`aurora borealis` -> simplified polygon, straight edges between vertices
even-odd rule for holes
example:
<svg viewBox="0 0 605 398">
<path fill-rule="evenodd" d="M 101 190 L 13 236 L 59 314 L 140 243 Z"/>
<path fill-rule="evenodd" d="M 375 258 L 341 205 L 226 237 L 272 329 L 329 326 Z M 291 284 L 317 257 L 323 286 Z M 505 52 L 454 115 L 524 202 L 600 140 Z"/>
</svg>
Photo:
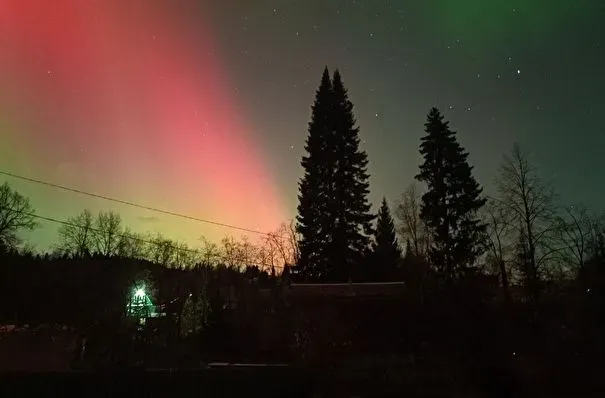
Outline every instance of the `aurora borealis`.
<svg viewBox="0 0 605 398">
<path fill-rule="evenodd" d="M 313 96 L 324 66 L 339 67 L 353 102 L 370 163 L 372 201 L 376 204 L 383 195 L 393 201 L 412 180 L 418 165 L 418 144 L 427 110 L 437 104 L 461 136 L 480 181 L 488 193 L 501 156 L 517 140 L 531 149 L 537 162 L 567 202 L 582 202 L 596 210 L 602 205 L 602 157 L 605 140 L 599 117 L 605 113 L 605 35 L 601 26 L 605 11 L 602 0 L 583 0 L 574 2 L 447 0 L 431 1 L 341 0 L 176 1 L 146 0 L 0 0 L 0 169 L 88 191 L 227 224 L 268 232 L 294 216 L 302 150 Z M 158 231 L 171 238 L 195 243 L 200 234 L 215 238 L 240 232 L 156 214 L 9 179 L 10 184 L 29 197 L 40 215 L 64 219 L 84 209 L 118 211 L 132 229 Z M 44 225 L 34 233 L 36 243 L 44 247 L 56 239 L 56 225 Z"/>
<path fill-rule="evenodd" d="M 10 166 L 47 179 L 93 192 L 111 192 L 120 197 L 180 211 L 189 214 L 266 231 L 274 229 L 286 216 L 270 170 L 263 160 L 265 156 L 247 130 L 247 126 L 225 85 L 226 77 L 214 48 L 210 26 L 205 24 L 202 10 L 193 24 L 187 24 L 182 16 L 173 16 L 168 3 L 130 2 L 97 0 L 84 2 L 70 1 L 46 2 L 19 1 L 3 2 L 0 9 L 2 32 L 2 85 L 4 93 L 2 107 L 4 115 L 3 148 L 18 147 L 9 152 Z M 34 204 L 42 214 L 61 209 L 40 203 L 43 199 L 58 200 L 57 193 L 46 190 L 33 197 Z M 82 199 L 71 196 L 66 200 L 84 205 Z M 106 203 L 98 203 L 99 208 L 116 206 Z"/>
</svg>

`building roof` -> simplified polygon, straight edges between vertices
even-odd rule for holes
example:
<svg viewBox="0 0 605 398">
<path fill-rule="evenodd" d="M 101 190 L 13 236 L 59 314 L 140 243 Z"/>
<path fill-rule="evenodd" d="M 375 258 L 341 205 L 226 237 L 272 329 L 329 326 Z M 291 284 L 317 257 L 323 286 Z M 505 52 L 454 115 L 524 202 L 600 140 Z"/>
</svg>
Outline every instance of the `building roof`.
<svg viewBox="0 0 605 398">
<path fill-rule="evenodd" d="M 405 284 L 402 282 L 383 282 L 381 283 L 293 283 L 287 288 L 287 295 L 291 297 L 299 297 L 303 298 L 308 297 L 358 297 L 381 296 L 394 296 L 401 295 L 405 289 Z"/>
</svg>

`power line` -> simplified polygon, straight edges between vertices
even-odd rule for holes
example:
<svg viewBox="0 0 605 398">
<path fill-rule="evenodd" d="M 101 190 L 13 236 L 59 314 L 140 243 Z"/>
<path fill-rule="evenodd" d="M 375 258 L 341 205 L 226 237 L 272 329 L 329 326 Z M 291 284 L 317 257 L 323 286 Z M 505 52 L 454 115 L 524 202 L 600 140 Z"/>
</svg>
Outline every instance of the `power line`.
<svg viewBox="0 0 605 398">
<path fill-rule="evenodd" d="M 70 192 L 88 196 L 109 201 L 143 209 L 146 210 L 168 215 L 218 226 L 271 237 L 278 236 L 281 238 L 287 238 L 287 236 L 280 235 L 276 235 L 269 233 L 251 229 L 213 221 L 164 210 L 119 199 L 112 198 L 104 195 L 96 194 L 77 189 L 64 186 L 36 179 L 19 175 L 12 173 L 0 170 L 0 174 L 14 178 L 59 189 Z"/>
<path fill-rule="evenodd" d="M 198 255 L 201 253 L 197 250 L 176 246 L 166 241 L 156 242 L 148 240 L 133 235 L 123 234 L 116 234 L 116 237 L 133 240 L 150 245 L 163 245 L 164 247 L 168 247 L 177 251 L 186 252 Z M 38 219 L 77 228 L 83 228 L 83 226 L 66 221 L 60 220 L 50 217 L 43 216 L 32 213 L 24 212 L 4 206 L 0 206 L 0 208 L 8 211 L 15 212 Z M 264 267 L 284 268 L 282 266 L 276 265 L 272 265 L 260 262 L 247 262 L 249 263 L 244 265 L 252 265 Z M 226 256 L 215 252 L 212 256 L 214 259 L 218 259 L 226 261 L 233 260 Z M 91 227 L 86 227 L 91 231 L 99 233 L 103 232 L 97 228 Z"/>
</svg>

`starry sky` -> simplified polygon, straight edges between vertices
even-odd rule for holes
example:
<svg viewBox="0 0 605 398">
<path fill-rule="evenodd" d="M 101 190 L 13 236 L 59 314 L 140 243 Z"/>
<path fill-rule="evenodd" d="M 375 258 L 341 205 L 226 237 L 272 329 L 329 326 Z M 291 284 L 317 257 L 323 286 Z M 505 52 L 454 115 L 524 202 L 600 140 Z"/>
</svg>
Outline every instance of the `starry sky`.
<svg viewBox="0 0 605 398">
<path fill-rule="evenodd" d="M 598 0 L 557 1 L 473 0 L 406 1 L 402 0 L 257 0 L 253 1 L 145 0 L 0 0 L 0 170 L 209 220 L 262 231 L 272 230 L 295 215 L 300 164 L 313 98 L 324 67 L 339 68 L 355 108 L 362 141 L 370 161 L 371 200 L 377 204 L 383 195 L 393 202 L 413 179 L 420 162 L 418 147 L 426 115 L 431 106 L 439 106 L 468 151 L 478 179 L 490 194 L 501 157 L 517 141 L 530 151 L 533 161 L 556 187 L 565 203 L 581 202 L 593 210 L 605 210 L 604 172 L 605 132 L 599 117 L 605 114 L 605 2 Z M 159 232 L 194 245 L 201 234 L 214 239 L 243 232 L 163 215 L 0 176 L 29 198 L 40 215 L 63 219 L 84 209 L 118 211 L 133 230 Z M 44 223 L 28 238 L 41 249 L 55 241 L 57 225 Z"/>
</svg>

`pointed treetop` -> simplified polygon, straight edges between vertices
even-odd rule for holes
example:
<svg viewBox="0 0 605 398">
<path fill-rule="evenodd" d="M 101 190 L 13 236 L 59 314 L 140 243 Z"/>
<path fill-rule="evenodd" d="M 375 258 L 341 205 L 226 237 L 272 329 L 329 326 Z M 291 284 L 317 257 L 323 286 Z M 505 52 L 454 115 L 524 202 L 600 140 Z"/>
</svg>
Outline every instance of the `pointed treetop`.
<svg viewBox="0 0 605 398">
<path fill-rule="evenodd" d="M 324 69 L 324 71 L 322 77 L 322 82 L 328 80 L 326 81 L 330 81 L 330 74 L 327 64 Z"/>
<path fill-rule="evenodd" d="M 434 106 L 430 109 L 429 114 L 429 118 L 435 117 L 433 118 L 439 118 L 441 121 L 443 118 L 443 116 L 440 111 L 436 106 Z"/>
<path fill-rule="evenodd" d="M 444 117 L 443 115 L 437 107 L 432 107 L 430 111 L 427 116 L 427 120 L 425 124 L 425 127 L 434 126 L 439 126 L 442 128 L 447 128 L 449 125 L 449 121 L 444 121 Z"/>
<path fill-rule="evenodd" d="M 401 251 L 397 239 L 393 219 L 390 213 L 389 207 L 385 197 L 383 197 L 380 208 L 378 212 L 378 217 L 373 246 L 374 257 L 377 276 L 378 280 L 387 280 L 395 275 L 395 271 L 401 258 Z"/>
<path fill-rule="evenodd" d="M 333 74 L 333 81 L 336 82 L 342 83 L 342 77 L 340 73 L 339 69 L 335 69 L 334 73 Z"/>
<path fill-rule="evenodd" d="M 326 111 L 329 110 L 327 104 L 329 104 L 331 100 L 332 92 L 332 84 L 327 66 L 325 67 L 322 77 L 321 82 L 315 93 L 315 100 L 312 106 L 313 114 L 312 121 L 316 121 L 317 117 L 321 120 L 325 119 L 327 115 Z"/>
<path fill-rule="evenodd" d="M 333 75 L 332 80 L 332 85 L 335 90 L 335 91 L 340 92 L 345 94 L 345 96 L 347 95 L 347 91 L 345 87 L 343 82 L 342 77 L 338 69 L 336 69 Z"/>
<path fill-rule="evenodd" d="M 332 84 L 330 76 L 330 73 L 327 66 L 326 66 L 322 75 L 322 77 L 320 87 L 321 89 L 321 87 L 326 85 L 331 87 Z"/>
<path fill-rule="evenodd" d="M 378 212 L 378 215 L 376 231 L 377 244 L 385 243 L 392 244 L 394 241 L 396 246 L 396 235 L 394 223 L 386 198 L 387 197 L 383 197 L 380 208 Z M 381 240 L 385 240 L 382 243 Z"/>
</svg>

